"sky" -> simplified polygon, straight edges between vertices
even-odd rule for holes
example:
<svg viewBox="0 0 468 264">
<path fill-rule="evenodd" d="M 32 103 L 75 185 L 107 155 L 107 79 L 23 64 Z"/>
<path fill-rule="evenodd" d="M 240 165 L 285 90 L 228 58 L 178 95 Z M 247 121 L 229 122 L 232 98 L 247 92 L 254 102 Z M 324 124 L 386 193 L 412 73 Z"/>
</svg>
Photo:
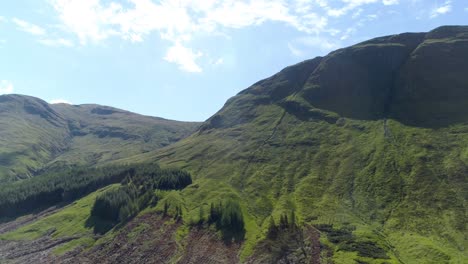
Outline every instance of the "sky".
<svg viewBox="0 0 468 264">
<path fill-rule="evenodd" d="M 203 121 L 220 109 L 229 98 L 258 81 L 268 77 L 288 66 L 375 37 L 406 32 L 425 32 L 442 25 L 468 25 L 468 1 L 462 0 L 243 0 L 24 0 L 8 1 L 4 0 L 0 2 L 0 94 L 14 93 L 35 96 L 52 103 L 66 103 L 75 104 L 94 103 L 112 106 L 142 114 L 186 121 Z"/>
</svg>

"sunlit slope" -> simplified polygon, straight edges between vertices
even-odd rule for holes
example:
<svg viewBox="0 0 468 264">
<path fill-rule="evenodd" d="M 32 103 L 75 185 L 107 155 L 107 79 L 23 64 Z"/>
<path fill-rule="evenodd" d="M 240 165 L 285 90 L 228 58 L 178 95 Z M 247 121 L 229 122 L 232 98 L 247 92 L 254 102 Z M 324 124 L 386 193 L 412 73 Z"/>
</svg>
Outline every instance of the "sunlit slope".
<svg viewBox="0 0 468 264">
<path fill-rule="evenodd" d="M 353 259 L 381 263 L 387 261 L 407 263 L 464 263 L 466 243 L 468 152 L 468 66 L 468 32 L 468 27 L 441 27 L 429 33 L 405 34 L 374 39 L 333 53 L 323 58 L 318 58 L 289 67 L 268 79 L 259 82 L 229 100 L 224 107 L 204 124 L 198 132 L 166 149 L 129 158 L 123 161 L 157 160 L 168 166 L 184 167 L 198 177 L 197 192 L 183 192 L 189 208 L 195 209 L 204 197 L 234 195 L 240 198 L 254 223 L 247 226 L 247 242 L 243 249 L 245 254 L 251 253 L 257 241 L 261 240 L 271 215 L 276 217 L 293 209 L 304 224 L 331 224 L 336 228 L 351 226 L 357 229 L 352 233 L 361 241 L 373 241 L 383 248 L 390 259 L 371 259 L 358 257 L 352 250 L 340 250 L 340 244 L 333 245 L 336 263 L 353 263 Z"/>
<path fill-rule="evenodd" d="M 105 162 L 157 149 L 172 143 L 192 133 L 197 127 L 198 123 L 180 122 L 144 116 L 109 107 L 94 105 L 50 105 L 43 101 L 33 97 L 18 95 L 2 95 L 0 99 L 0 182 L 27 178 L 42 170 L 51 166 L 56 166 L 80 164 L 85 165 L 98 165 Z"/>
</svg>

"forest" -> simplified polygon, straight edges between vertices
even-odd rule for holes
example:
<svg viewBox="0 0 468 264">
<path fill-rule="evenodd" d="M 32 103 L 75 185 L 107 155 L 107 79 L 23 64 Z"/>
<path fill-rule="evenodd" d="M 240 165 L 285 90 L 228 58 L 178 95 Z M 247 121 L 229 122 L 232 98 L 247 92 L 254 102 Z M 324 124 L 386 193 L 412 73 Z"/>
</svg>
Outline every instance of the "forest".
<svg viewBox="0 0 468 264">
<path fill-rule="evenodd" d="M 71 202 L 100 188 L 115 183 L 120 183 L 127 184 L 132 181 L 134 185 L 141 186 L 142 190 L 155 188 L 162 189 L 179 189 L 191 184 L 192 180 L 190 174 L 186 172 L 174 169 L 162 169 L 156 164 L 140 164 L 136 165 L 108 166 L 97 168 L 86 168 L 82 167 L 68 168 L 59 168 L 29 179 L 0 186 L 0 219 L 18 216 L 55 205 Z"/>
<path fill-rule="evenodd" d="M 158 201 L 158 197 L 154 191 L 157 190 L 179 190 L 184 188 L 192 183 L 191 175 L 187 172 L 176 169 L 160 169 L 155 166 L 141 166 L 131 169 L 127 175 L 122 181 L 119 187 L 108 190 L 97 197 L 91 211 L 91 217 L 96 218 L 94 222 L 94 233 L 104 233 L 117 224 L 126 222 L 149 205 L 156 205 Z M 181 209 L 178 207 L 176 219 L 181 217 Z M 165 204 L 165 215 L 167 212 L 167 204 Z"/>
</svg>

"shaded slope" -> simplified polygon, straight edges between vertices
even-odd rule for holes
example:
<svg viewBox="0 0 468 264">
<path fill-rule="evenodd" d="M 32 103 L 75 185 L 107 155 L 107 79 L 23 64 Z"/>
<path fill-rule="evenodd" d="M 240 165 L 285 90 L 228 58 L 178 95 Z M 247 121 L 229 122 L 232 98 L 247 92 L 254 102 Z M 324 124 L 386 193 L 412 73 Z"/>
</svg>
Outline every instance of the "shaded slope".
<svg viewBox="0 0 468 264">
<path fill-rule="evenodd" d="M 65 118 L 54 110 L 44 101 L 32 97 L 16 95 L 4 95 L 0 97 L 0 181 L 11 180 L 28 177 L 32 171 L 39 168 L 52 159 L 67 148 L 70 136 L 66 128 L 67 124 Z"/>
<path fill-rule="evenodd" d="M 179 140 L 193 132 L 199 125 L 195 122 L 180 122 L 151 117 L 143 116 L 114 108 L 96 105 L 50 105 L 43 101 L 33 97 L 18 95 L 2 95 L 0 99 L 0 182 L 27 178 L 41 170 L 53 166 L 74 165 L 78 164 L 87 165 L 95 165 L 160 148 Z"/>
</svg>

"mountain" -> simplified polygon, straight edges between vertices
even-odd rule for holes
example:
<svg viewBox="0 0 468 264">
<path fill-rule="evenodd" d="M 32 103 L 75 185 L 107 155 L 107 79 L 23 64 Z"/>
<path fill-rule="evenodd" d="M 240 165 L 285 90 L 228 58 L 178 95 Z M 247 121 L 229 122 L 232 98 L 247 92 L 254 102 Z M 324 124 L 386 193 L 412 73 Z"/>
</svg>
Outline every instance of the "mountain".
<svg viewBox="0 0 468 264">
<path fill-rule="evenodd" d="M 144 116 L 111 107 L 96 105 L 86 105 L 50 104 L 37 98 L 20 95 L 1 95 L 0 100 L 0 182 L 11 181 L 27 178 L 53 167 L 76 165 L 101 165 L 110 161 L 160 148 L 177 141 L 192 133 L 200 125 L 195 122 L 181 122 L 152 117 Z"/>
<path fill-rule="evenodd" d="M 264 236 L 271 215 L 277 219 L 293 208 L 301 222 L 316 226 L 330 224 L 338 229 L 351 226 L 359 242 L 373 241 L 385 251 L 388 258 L 397 263 L 462 263 L 466 258 L 466 230 L 468 186 L 468 60 L 468 27 L 440 27 L 428 33 L 410 33 L 377 38 L 289 67 L 274 75 L 253 85 L 229 100 L 221 110 L 203 124 L 197 133 L 161 151 L 143 155 L 163 163 L 185 168 L 199 178 L 197 192 L 183 192 L 188 208 L 196 208 L 207 195 L 214 200 L 230 195 L 242 200 L 250 222 L 247 229 L 247 241 L 241 254 L 251 255 Z M 356 257 L 356 247 L 348 253 L 343 245 L 351 242 L 344 240 L 332 245 L 335 263 L 353 263 L 352 258 L 364 262 L 380 263 L 386 261 Z"/>
<path fill-rule="evenodd" d="M 94 236 L 86 222 L 95 197 L 106 190 L 100 190 L 64 208 L 0 225 L 0 258 L 22 262 L 58 262 L 195 263 L 467 263 L 468 139 L 468 43 L 468 26 L 445 26 L 426 33 L 408 33 L 377 38 L 291 66 L 272 76 L 253 85 L 227 101 L 223 108 L 205 122 L 191 135 L 164 148 L 114 160 L 112 164 L 129 164 L 143 162 L 158 162 L 162 167 L 183 169 L 191 173 L 194 182 L 183 190 L 156 191 L 159 198 L 157 205 L 145 209 L 135 218 L 101 236 Z M 239 201 L 245 225 L 245 241 L 221 243 L 217 226 L 209 224 L 213 209 L 221 201 Z M 25 248 L 21 253 L 12 253 L 11 248 Z M 193 223 L 208 218 L 204 225 Z"/>
</svg>

